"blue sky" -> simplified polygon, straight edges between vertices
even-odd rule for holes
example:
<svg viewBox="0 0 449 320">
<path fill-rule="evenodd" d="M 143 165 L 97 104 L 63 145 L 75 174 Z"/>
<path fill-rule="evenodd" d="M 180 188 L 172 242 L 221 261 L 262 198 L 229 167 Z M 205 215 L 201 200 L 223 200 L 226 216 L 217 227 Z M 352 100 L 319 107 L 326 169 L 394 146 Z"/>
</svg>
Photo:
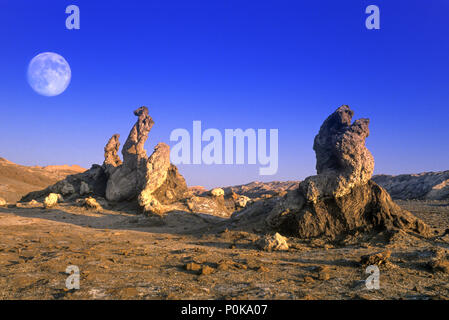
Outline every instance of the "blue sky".
<svg viewBox="0 0 449 320">
<path fill-rule="evenodd" d="M 324 119 L 340 105 L 348 103 L 355 111 L 355 116 L 371 118 L 371 135 L 366 142 L 376 161 L 375 172 L 393 174 L 443 170 L 449 169 L 449 26 L 447 22 L 449 2 L 445 0 L 415 1 L 390 0 L 354 1 L 229 1 L 78 1 L 50 1 L 0 0 L 0 156 L 24 165 L 77 164 L 87 167 L 103 161 L 103 147 L 111 134 L 120 133 L 122 145 L 135 121 L 132 111 L 142 105 L 148 106 L 155 123 L 147 143 L 148 153 L 160 141 L 173 145 L 169 140 L 170 132 L 176 128 L 192 129 L 192 120 L 201 120 L 204 128 L 255 128 L 279 128 L 279 170 L 275 176 L 258 176 L 259 165 L 230 166 L 181 165 L 180 169 L 190 185 L 220 186 L 258 181 L 301 179 L 315 173 L 315 156 L 312 149 L 313 139 Z M 31 89 L 26 80 L 26 66 L 34 56 L 45 51 L 57 52 L 67 60 L 72 70 L 72 79 L 67 91 L 56 97 L 41 97 Z M 79 5 L 81 15 L 81 30 L 65 29 L 65 7 L 71 4 Z M 365 29 L 365 8 L 371 4 L 379 5 L 381 30 Z"/>
</svg>

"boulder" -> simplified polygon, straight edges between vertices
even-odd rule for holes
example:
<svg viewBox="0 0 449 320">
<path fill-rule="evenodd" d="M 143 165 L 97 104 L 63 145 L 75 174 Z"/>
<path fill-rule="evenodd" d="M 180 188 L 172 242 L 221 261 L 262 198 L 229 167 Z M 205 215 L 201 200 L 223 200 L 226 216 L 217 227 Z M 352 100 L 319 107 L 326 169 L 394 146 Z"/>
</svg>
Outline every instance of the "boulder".
<svg viewBox="0 0 449 320">
<path fill-rule="evenodd" d="M 225 194 L 223 189 L 219 188 L 215 188 L 210 191 L 211 195 L 215 197 L 220 197 L 225 195 L 223 194 Z"/>
<path fill-rule="evenodd" d="M 51 208 L 57 205 L 59 197 L 59 195 L 55 193 L 50 193 L 44 200 L 44 207 L 47 208 Z"/>
<path fill-rule="evenodd" d="M 2 206 L 6 206 L 7 204 L 6 200 L 2 198 L 0 198 L 0 208 Z"/>
<path fill-rule="evenodd" d="M 241 195 L 235 200 L 237 206 L 241 208 L 245 208 L 247 205 L 249 201 L 251 201 L 252 200 L 248 197 Z"/>
<path fill-rule="evenodd" d="M 232 209 L 228 207 L 226 202 L 223 198 L 211 196 L 193 196 L 186 199 L 186 203 L 189 210 L 193 213 L 197 213 L 209 215 L 218 217 L 223 218 L 228 218 L 232 213 Z"/>
<path fill-rule="evenodd" d="M 266 235 L 259 239 L 256 243 L 257 247 L 265 251 L 285 251 L 289 249 L 288 243 L 287 242 L 287 238 L 284 237 L 278 233 L 273 234 L 275 235 Z"/>
<path fill-rule="evenodd" d="M 103 209 L 102 206 L 98 203 L 96 199 L 92 197 L 89 197 L 84 200 L 84 206 L 87 208 L 93 209 L 97 211 L 101 211 Z"/>
</svg>

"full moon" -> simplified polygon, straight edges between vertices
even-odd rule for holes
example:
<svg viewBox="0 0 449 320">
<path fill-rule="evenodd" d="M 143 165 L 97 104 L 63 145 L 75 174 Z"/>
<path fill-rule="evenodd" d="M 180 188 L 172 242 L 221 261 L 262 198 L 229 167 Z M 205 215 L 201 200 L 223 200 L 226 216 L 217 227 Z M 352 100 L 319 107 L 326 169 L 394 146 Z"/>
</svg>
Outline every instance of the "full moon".
<svg viewBox="0 0 449 320">
<path fill-rule="evenodd" d="M 30 86 L 39 94 L 46 96 L 55 96 L 60 94 L 65 91 L 69 84 L 71 79 L 71 70 L 69 65 L 65 59 L 61 55 L 51 52 L 45 52 L 37 55 L 29 63 L 27 75 Z"/>
</svg>

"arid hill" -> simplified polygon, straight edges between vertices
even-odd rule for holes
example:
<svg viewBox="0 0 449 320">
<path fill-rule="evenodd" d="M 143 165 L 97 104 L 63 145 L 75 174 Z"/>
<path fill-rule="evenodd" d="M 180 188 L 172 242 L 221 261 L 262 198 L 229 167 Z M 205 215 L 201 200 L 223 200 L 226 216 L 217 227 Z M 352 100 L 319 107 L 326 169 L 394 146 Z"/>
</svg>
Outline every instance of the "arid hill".
<svg viewBox="0 0 449 320">
<path fill-rule="evenodd" d="M 70 166 L 66 165 L 56 166 L 48 166 L 44 167 L 36 166 L 25 166 L 16 164 L 3 158 L 0 158 L 0 198 L 4 198 L 7 202 L 16 202 L 23 196 L 29 192 L 42 189 L 63 179 L 69 175 L 84 172 L 86 169 L 76 165 Z"/>
</svg>

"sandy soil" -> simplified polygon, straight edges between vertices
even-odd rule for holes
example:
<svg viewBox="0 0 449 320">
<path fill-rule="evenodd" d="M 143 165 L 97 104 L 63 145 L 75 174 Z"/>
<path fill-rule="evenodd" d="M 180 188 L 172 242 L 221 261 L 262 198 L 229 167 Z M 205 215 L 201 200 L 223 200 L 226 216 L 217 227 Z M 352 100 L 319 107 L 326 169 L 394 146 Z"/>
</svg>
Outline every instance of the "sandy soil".
<svg viewBox="0 0 449 320">
<path fill-rule="evenodd" d="M 325 244 L 319 240 L 303 241 L 289 237 L 290 250 L 283 252 L 267 252 L 258 250 L 254 243 L 260 235 L 253 231 L 228 230 L 227 220 L 209 216 L 173 212 L 163 220 L 143 216 L 131 211 L 107 210 L 96 212 L 78 207 L 62 204 L 53 209 L 29 208 L 0 208 L 0 299 L 449 299 L 449 274 L 431 270 L 427 265 L 434 248 L 449 249 L 449 235 L 441 236 L 449 223 L 449 202 L 401 201 L 401 205 L 416 214 L 430 225 L 436 228 L 439 235 L 431 239 L 423 239 L 399 233 L 388 243 L 375 238 L 361 244 L 352 244 L 350 240 L 340 245 Z M 380 267 L 380 290 L 367 290 L 365 280 L 369 276 L 359 262 L 361 256 L 391 249 L 390 263 Z M 80 268 L 80 290 L 68 290 L 65 283 L 68 276 L 65 271 L 71 264 Z"/>
</svg>

